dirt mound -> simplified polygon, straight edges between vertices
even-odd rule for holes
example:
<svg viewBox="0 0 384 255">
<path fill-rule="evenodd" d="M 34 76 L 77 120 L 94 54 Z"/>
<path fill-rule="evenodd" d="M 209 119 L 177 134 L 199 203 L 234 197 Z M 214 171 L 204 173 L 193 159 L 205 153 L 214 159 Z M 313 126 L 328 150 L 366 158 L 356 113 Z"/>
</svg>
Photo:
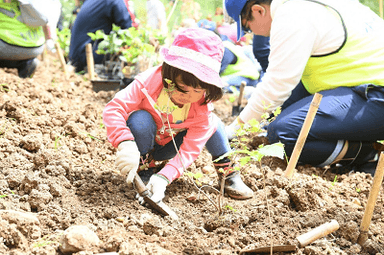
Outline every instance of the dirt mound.
<svg viewBox="0 0 384 255">
<path fill-rule="evenodd" d="M 87 77 L 72 73 L 66 81 L 58 61 L 53 56 L 40 65 L 33 79 L 19 79 L 14 69 L 0 69 L 0 254 L 33 254 L 37 255 L 60 254 L 96 254 L 106 252 L 113 254 L 238 254 L 240 250 L 271 245 L 297 244 L 296 237 L 335 218 L 341 227 L 333 233 L 290 254 L 375 254 L 384 253 L 383 193 L 378 198 L 369 231 L 369 239 L 362 247 L 356 243 L 362 218 L 373 179 L 368 174 L 356 173 L 335 176 L 323 169 L 299 165 L 293 179 L 287 180 L 283 175 L 286 164 L 278 158 L 266 158 L 261 167 L 257 164 L 249 164 L 243 167 L 244 182 L 256 192 L 253 199 L 241 201 L 225 198 L 226 208 L 221 216 L 214 204 L 218 199 L 216 174 L 213 170 L 210 155 L 205 151 L 188 170 L 193 174 L 204 172 L 203 176 L 192 182 L 191 178 L 185 175 L 172 183 L 167 189 L 164 202 L 177 213 L 181 220 L 175 221 L 139 204 L 135 198 L 136 192 L 129 188 L 114 166 L 115 150 L 107 141 L 105 129 L 102 123 L 102 112 L 105 105 L 113 96 L 115 92 L 94 92 Z M 217 114 L 228 123 L 233 119 L 230 115 L 231 106 L 227 98 L 216 103 Z M 201 190 L 208 194 L 208 198 L 202 194 Z"/>
</svg>

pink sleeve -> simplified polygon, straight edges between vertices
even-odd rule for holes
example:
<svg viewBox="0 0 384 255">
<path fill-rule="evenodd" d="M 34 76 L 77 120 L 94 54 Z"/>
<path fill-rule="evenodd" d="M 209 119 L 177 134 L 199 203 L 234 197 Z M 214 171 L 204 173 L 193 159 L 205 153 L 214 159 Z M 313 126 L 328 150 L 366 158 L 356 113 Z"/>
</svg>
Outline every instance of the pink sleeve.
<svg viewBox="0 0 384 255">
<path fill-rule="evenodd" d="M 127 140 L 135 140 L 131 132 L 127 126 L 126 122 L 130 114 L 134 111 L 139 109 L 138 106 L 142 101 L 144 96 L 140 90 L 142 85 L 136 80 L 124 89 L 118 92 L 115 96 L 106 106 L 103 112 L 103 122 L 106 127 L 108 140 L 114 147 L 118 146 L 120 142 Z"/>
</svg>

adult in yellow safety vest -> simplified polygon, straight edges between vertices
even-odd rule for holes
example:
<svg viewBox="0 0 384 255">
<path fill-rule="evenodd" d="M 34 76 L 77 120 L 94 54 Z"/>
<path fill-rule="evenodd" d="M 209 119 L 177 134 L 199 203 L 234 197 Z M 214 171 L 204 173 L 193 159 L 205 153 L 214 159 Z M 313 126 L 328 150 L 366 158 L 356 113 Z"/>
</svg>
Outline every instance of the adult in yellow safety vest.
<svg viewBox="0 0 384 255">
<path fill-rule="evenodd" d="M 13 0 L 0 0 L 0 67 L 17 68 L 19 77 L 24 78 L 31 77 L 34 73 L 38 64 L 37 56 L 43 52 L 45 42 L 51 35 L 43 28 L 51 27 L 51 30 L 54 30 L 59 18 L 61 9 L 61 4 L 59 0 L 25 0 L 21 1 Z"/>
<path fill-rule="evenodd" d="M 255 89 L 247 105 L 236 120 L 226 128 L 228 137 L 233 138 L 242 123 L 247 123 L 252 119 L 261 120 L 267 105 L 269 113 L 281 106 L 282 112 L 267 127 L 267 136 L 271 144 L 280 141 L 284 144 L 287 155 L 291 155 L 315 92 L 322 94 L 322 99 L 316 115 L 299 158 L 299 162 L 320 167 L 330 165 L 336 172 L 357 171 L 374 174 L 377 165 L 379 152 L 384 148 L 376 141 L 384 140 L 384 120 L 381 116 L 384 110 L 384 21 L 367 7 L 357 1 L 347 0 L 224 0 L 226 11 L 237 23 L 237 40 L 246 32 L 252 32 L 257 35 L 270 37 L 270 51 L 268 67 L 262 80 Z"/>
</svg>

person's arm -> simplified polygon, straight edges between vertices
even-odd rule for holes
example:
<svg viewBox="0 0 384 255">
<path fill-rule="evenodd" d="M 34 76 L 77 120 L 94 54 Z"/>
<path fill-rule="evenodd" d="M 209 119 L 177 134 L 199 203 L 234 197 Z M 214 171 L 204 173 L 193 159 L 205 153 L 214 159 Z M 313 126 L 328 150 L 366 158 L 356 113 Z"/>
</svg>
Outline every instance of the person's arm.
<svg viewBox="0 0 384 255">
<path fill-rule="evenodd" d="M 270 39 L 271 38 L 267 37 L 255 35 L 254 34 L 252 48 L 253 46 L 253 53 L 256 59 L 262 67 L 262 71 L 265 73 L 269 63 L 268 59 L 270 54 L 270 42 L 269 44 Z"/>
<path fill-rule="evenodd" d="M 103 122 L 106 127 L 108 140 L 116 149 L 122 141 L 131 140 L 135 140 L 131 132 L 127 126 L 126 122 L 131 112 L 138 110 L 138 106 L 143 99 L 144 95 L 140 90 L 142 85 L 136 80 L 126 88 L 118 92 L 115 96 L 106 106 L 103 112 Z"/>
<path fill-rule="evenodd" d="M 111 14 L 112 16 L 110 17 L 113 22 L 114 23 L 122 29 L 126 29 L 132 26 L 132 22 L 131 17 L 125 4 L 122 0 L 119 1 L 117 0 L 113 1 L 112 11 Z"/>
<path fill-rule="evenodd" d="M 266 72 L 262 80 L 257 86 L 246 106 L 239 116 L 241 122 L 247 122 L 252 119 L 260 120 L 265 111 L 265 107 L 268 107 L 267 112 L 271 112 L 283 104 L 285 100 L 289 97 L 292 91 L 300 81 L 307 62 L 310 57 L 317 39 L 317 31 L 311 22 L 302 22 L 302 17 L 298 17 L 299 15 L 293 13 L 280 16 L 273 20 L 270 40 L 271 48 L 271 52 L 269 58 L 269 64 Z"/>
</svg>

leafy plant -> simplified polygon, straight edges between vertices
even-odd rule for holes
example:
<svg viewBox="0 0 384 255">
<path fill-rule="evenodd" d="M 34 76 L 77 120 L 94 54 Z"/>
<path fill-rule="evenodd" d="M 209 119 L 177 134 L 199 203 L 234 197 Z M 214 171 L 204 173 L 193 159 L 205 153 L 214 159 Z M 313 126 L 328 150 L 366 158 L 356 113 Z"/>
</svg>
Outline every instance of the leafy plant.
<svg viewBox="0 0 384 255">
<path fill-rule="evenodd" d="M 112 31 L 107 35 L 101 30 L 99 30 L 94 33 L 87 33 L 93 41 L 102 40 L 98 46 L 97 53 L 105 55 L 107 54 L 116 55 L 122 55 L 121 59 L 129 63 L 134 63 L 137 61 L 137 57 L 142 54 L 154 53 L 155 47 L 151 43 L 156 39 L 159 45 L 163 45 L 165 41 L 165 36 L 161 35 L 157 30 L 146 29 L 142 28 L 137 29 L 133 27 L 126 29 L 121 29 L 118 25 L 113 24 Z"/>
<path fill-rule="evenodd" d="M 119 60 L 127 63 L 134 69 L 133 65 L 139 61 L 139 57 L 146 57 L 148 58 L 155 54 L 156 49 L 155 45 L 163 45 L 165 41 L 166 37 L 157 30 L 153 30 L 148 28 L 141 28 L 137 29 L 133 27 L 126 29 L 121 29 L 120 27 L 113 24 L 112 30 L 109 34 L 105 34 L 102 30 L 99 30 L 94 33 L 87 33 L 93 41 L 100 40 L 96 53 L 103 55 L 109 55 L 111 61 Z"/>
<path fill-rule="evenodd" d="M 124 42 L 122 39 L 121 35 L 124 31 L 119 29 L 121 28 L 113 23 L 112 31 L 108 34 L 105 34 L 102 30 L 98 30 L 94 33 L 90 32 L 86 34 L 91 37 L 92 41 L 94 41 L 101 40 L 96 51 L 97 54 L 105 55 L 110 54 L 112 59 L 119 53 L 121 48 L 124 46 Z"/>
<path fill-rule="evenodd" d="M 188 172 L 187 171 L 186 175 L 192 178 L 196 181 L 197 185 L 201 186 L 201 184 L 199 180 L 200 179 L 203 177 L 203 173 L 199 172 L 196 173 Z"/>
<path fill-rule="evenodd" d="M 61 49 L 62 49 L 64 53 L 64 57 L 68 59 L 69 51 L 71 36 L 71 32 L 69 28 L 65 28 L 60 31 L 57 28 L 57 35 L 58 39 L 57 40 L 59 44 Z"/>
</svg>

